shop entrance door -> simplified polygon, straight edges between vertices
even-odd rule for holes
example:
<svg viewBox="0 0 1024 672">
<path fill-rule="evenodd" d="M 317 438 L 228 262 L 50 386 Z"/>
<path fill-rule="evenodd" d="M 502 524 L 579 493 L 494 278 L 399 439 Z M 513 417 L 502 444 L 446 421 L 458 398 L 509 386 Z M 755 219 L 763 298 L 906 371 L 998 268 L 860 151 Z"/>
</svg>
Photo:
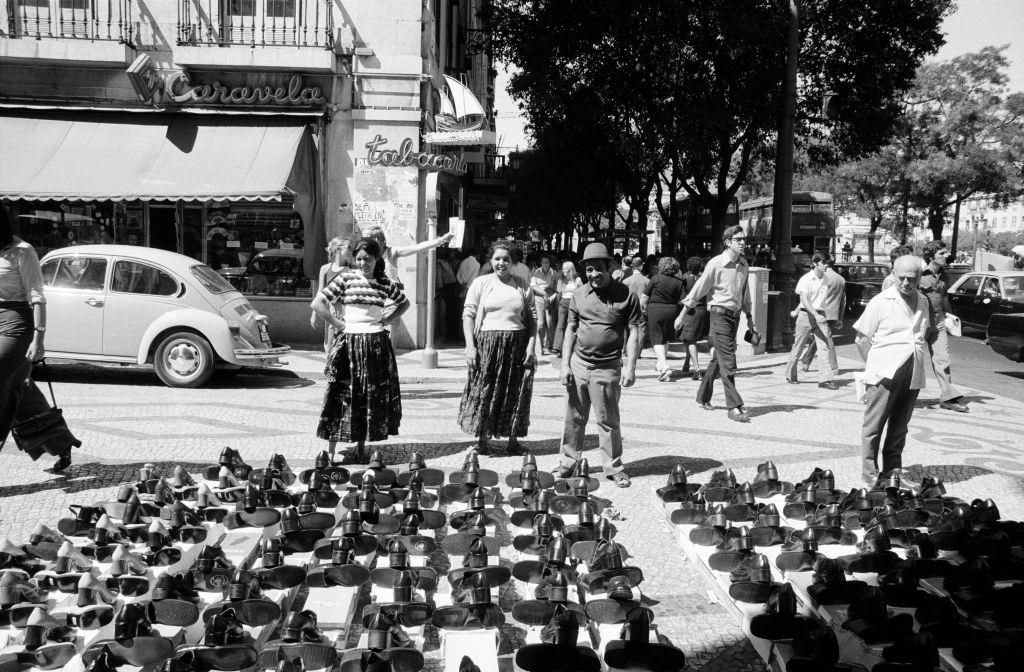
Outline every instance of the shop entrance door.
<svg viewBox="0 0 1024 672">
<path fill-rule="evenodd" d="M 182 244 L 181 253 L 198 261 L 202 261 L 204 257 L 203 250 L 204 237 L 203 232 L 203 205 L 185 205 L 183 209 Z"/>
<path fill-rule="evenodd" d="M 174 252 L 179 252 L 178 235 L 178 229 L 177 206 L 171 205 L 149 205 L 149 247 Z"/>
</svg>

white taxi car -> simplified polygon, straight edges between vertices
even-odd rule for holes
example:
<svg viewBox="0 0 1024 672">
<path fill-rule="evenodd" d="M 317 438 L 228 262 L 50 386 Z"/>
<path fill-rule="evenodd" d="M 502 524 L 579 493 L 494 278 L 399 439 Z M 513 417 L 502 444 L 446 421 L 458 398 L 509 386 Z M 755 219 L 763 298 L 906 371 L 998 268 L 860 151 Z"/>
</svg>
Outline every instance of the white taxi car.
<svg viewBox="0 0 1024 672">
<path fill-rule="evenodd" d="M 85 245 L 52 250 L 41 261 L 47 307 L 46 357 L 143 365 L 151 363 L 160 379 L 171 387 L 198 387 L 205 383 L 217 367 L 236 371 L 240 367 L 271 367 L 283 364 L 279 358 L 289 352 L 291 347 L 271 344 L 266 317 L 257 313 L 241 293 L 210 267 L 186 256 L 157 249 L 120 245 Z"/>
</svg>

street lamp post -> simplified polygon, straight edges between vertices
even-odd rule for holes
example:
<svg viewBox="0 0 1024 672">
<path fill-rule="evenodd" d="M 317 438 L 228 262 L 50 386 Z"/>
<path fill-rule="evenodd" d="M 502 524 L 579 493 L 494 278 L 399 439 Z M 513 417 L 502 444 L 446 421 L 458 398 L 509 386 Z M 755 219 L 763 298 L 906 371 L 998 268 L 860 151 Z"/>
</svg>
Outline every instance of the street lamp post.
<svg viewBox="0 0 1024 672">
<path fill-rule="evenodd" d="M 791 307 L 795 270 L 792 251 L 792 208 L 794 125 L 796 104 L 799 40 L 799 11 L 797 0 L 790 0 L 787 33 L 787 52 L 785 76 L 783 83 L 782 106 L 779 120 L 773 205 L 773 220 L 779 246 L 776 285 L 787 314 Z M 792 327 L 788 319 L 783 322 L 782 339 L 784 345 L 791 346 L 793 334 Z"/>
<path fill-rule="evenodd" d="M 427 253 L 427 288 L 426 335 L 424 348 L 421 354 L 421 365 L 427 369 L 436 369 L 438 365 L 438 355 L 435 345 L 434 333 L 436 316 L 435 314 L 436 250 L 432 247 Z M 427 217 L 427 240 L 435 240 L 437 230 L 436 217 Z"/>
</svg>

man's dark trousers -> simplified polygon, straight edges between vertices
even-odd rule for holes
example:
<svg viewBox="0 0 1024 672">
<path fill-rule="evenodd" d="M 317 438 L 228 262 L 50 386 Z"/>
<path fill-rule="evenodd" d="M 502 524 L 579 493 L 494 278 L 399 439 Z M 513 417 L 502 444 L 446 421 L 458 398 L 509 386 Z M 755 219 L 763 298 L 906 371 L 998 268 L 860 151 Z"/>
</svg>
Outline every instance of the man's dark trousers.
<svg viewBox="0 0 1024 672">
<path fill-rule="evenodd" d="M 920 391 L 910 389 L 914 360 L 912 355 L 896 372 L 891 379 L 883 379 L 878 384 L 867 386 L 867 399 L 862 429 L 862 446 L 863 468 L 866 474 L 877 467 L 877 459 L 880 446 L 882 454 L 881 472 L 887 472 L 902 467 L 902 453 L 905 445 L 909 423 Z M 884 443 L 880 438 L 884 429 L 885 433 Z"/>
<path fill-rule="evenodd" d="M 736 336 L 739 320 L 738 311 L 727 311 L 712 305 L 709 309 L 710 317 L 710 328 L 709 339 L 715 351 L 715 355 L 707 369 L 697 392 L 697 403 L 710 403 L 713 391 L 714 378 L 721 377 L 725 393 L 727 405 L 729 409 L 743 406 L 743 401 L 735 386 L 736 356 Z"/>
</svg>

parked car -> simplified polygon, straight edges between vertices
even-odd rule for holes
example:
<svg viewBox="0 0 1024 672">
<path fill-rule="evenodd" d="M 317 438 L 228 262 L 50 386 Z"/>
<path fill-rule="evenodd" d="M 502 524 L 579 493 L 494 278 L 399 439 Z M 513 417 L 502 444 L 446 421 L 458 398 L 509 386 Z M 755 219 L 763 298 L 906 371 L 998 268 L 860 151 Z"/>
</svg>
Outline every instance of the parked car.
<svg viewBox="0 0 1024 672">
<path fill-rule="evenodd" d="M 991 316 L 987 332 L 986 342 L 992 350 L 1014 361 L 1024 363 L 1024 313 L 1005 314 L 997 313 Z"/>
<path fill-rule="evenodd" d="M 845 279 L 846 309 L 850 314 L 857 314 L 861 312 L 871 299 L 881 291 L 881 286 L 886 276 L 891 272 L 887 264 L 867 262 L 843 262 L 835 264 L 835 270 Z"/>
<path fill-rule="evenodd" d="M 132 364 L 152 364 L 159 378 L 171 387 L 197 387 L 207 382 L 216 367 L 236 370 L 240 367 L 269 367 L 282 365 L 279 358 L 291 350 L 288 346 L 272 344 L 265 316 L 258 314 L 246 299 L 215 271 L 189 257 L 157 249 L 118 245 L 90 245 L 61 248 L 48 253 L 41 262 L 47 306 L 47 357 Z"/>
<path fill-rule="evenodd" d="M 1019 313 L 1024 311 L 1024 271 L 983 271 L 966 273 L 948 289 L 949 300 L 954 313 L 965 325 L 979 329 L 988 329 L 990 318 L 995 314 Z"/>
<path fill-rule="evenodd" d="M 237 289 L 247 294 L 279 296 L 295 296 L 297 289 L 309 288 L 310 284 L 303 272 L 303 261 L 304 253 L 302 249 L 268 249 L 256 255 L 244 266 L 229 267 L 216 271 Z"/>
</svg>

